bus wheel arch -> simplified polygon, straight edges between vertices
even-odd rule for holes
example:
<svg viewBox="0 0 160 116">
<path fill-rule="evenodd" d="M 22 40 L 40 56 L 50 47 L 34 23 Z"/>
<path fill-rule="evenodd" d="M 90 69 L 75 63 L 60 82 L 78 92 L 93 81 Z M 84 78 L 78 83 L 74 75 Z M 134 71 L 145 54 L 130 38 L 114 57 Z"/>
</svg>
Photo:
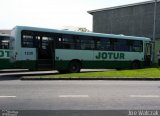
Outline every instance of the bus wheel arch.
<svg viewBox="0 0 160 116">
<path fill-rule="evenodd" d="M 131 68 L 134 69 L 140 69 L 141 68 L 141 64 L 139 60 L 134 60 L 131 64 Z"/>
<path fill-rule="evenodd" d="M 79 73 L 81 69 L 82 65 L 81 66 L 81 61 L 77 59 L 73 59 L 75 60 L 71 60 L 69 63 L 68 70 L 70 73 Z"/>
</svg>

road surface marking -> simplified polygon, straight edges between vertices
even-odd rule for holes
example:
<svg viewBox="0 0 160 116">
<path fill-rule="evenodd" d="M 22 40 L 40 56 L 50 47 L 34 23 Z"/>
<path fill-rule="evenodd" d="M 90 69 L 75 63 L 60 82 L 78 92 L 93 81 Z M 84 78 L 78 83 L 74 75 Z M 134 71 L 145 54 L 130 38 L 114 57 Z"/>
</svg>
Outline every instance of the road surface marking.
<svg viewBox="0 0 160 116">
<path fill-rule="evenodd" d="M 130 97 L 135 98 L 159 98 L 160 96 L 158 95 L 130 95 Z"/>
<path fill-rule="evenodd" d="M 60 98 L 69 98 L 67 97 L 72 98 L 88 98 L 90 96 L 86 95 L 59 95 Z"/>
<path fill-rule="evenodd" d="M 0 96 L 0 98 L 15 98 L 17 96 Z"/>
</svg>

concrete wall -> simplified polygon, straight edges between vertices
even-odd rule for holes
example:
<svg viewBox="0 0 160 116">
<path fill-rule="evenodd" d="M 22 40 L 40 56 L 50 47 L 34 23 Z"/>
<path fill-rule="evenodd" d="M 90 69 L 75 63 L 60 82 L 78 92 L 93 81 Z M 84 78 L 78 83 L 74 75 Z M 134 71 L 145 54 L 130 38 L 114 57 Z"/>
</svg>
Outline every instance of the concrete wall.
<svg viewBox="0 0 160 116">
<path fill-rule="evenodd" d="M 154 8 L 154 4 L 153 2 L 147 3 L 146 1 L 146 4 L 142 4 L 124 7 L 120 7 L 111 9 L 101 10 L 95 12 L 91 12 L 89 13 L 93 15 L 93 31 L 96 32 L 103 33 L 120 34 L 136 36 L 143 36 L 152 38 L 153 34 L 153 18 L 154 12 L 153 14 Z M 160 38 L 160 2 L 158 2 L 157 7 L 157 11 L 156 28 L 156 38 Z"/>
</svg>

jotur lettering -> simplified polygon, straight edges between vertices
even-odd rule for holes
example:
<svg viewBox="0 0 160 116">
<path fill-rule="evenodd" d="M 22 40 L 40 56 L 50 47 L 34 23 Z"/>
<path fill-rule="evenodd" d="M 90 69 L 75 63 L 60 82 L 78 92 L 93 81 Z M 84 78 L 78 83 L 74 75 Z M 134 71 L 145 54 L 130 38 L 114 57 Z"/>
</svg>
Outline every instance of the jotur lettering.
<svg viewBox="0 0 160 116">
<path fill-rule="evenodd" d="M 98 52 L 97 56 L 96 54 L 96 59 L 104 59 L 102 60 L 109 59 L 125 59 L 125 57 L 124 53 L 120 53 L 106 52 Z"/>
<path fill-rule="evenodd" d="M 7 57 L 9 57 L 9 51 L 1 50 L 0 51 L 0 58 Z"/>
</svg>

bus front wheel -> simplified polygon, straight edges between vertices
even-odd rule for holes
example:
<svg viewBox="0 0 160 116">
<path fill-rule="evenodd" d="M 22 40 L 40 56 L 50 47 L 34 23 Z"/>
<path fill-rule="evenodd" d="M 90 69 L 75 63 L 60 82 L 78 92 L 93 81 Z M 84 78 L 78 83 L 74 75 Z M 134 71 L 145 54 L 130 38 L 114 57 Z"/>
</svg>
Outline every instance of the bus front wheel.
<svg viewBox="0 0 160 116">
<path fill-rule="evenodd" d="M 77 61 L 71 61 L 69 65 L 69 72 L 72 73 L 79 73 L 80 72 L 81 66 L 79 62 Z"/>
</svg>

